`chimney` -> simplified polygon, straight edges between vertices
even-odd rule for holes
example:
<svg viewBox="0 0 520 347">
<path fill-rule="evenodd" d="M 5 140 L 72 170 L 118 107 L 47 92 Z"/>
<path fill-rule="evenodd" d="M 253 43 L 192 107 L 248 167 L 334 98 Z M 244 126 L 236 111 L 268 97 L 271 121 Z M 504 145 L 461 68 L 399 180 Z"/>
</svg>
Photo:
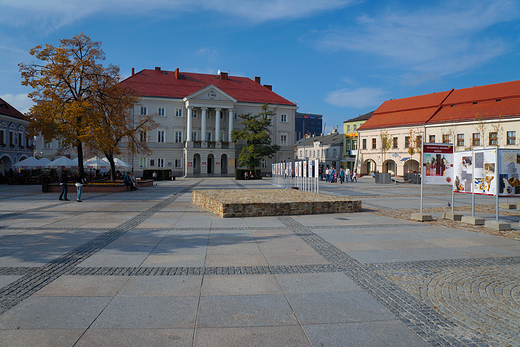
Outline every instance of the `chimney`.
<svg viewBox="0 0 520 347">
<path fill-rule="evenodd" d="M 175 72 L 174 70 L 175 77 L 176 79 L 180 79 L 180 75 L 179 68 L 176 68 Z"/>
<path fill-rule="evenodd" d="M 132 68 L 131 73 L 132 77 L 135 73 L 135 68 Z"/>
<path fill-rule="evenodd" d="M 223 80 L 228 80 L 228 73 L 224 72 L 221 72 L 220 75 L 220 79 Z"/>
<path fill-rule="evenodd" d="M 255 77 L 255 82 L 258 82 L 256 83 L 261 84 L 261 77 Z"/>
<path fill-rule="evenodd" d="M 272 85 L 265 85 L 263 86 L 272 91 Z"/>
<path fill-rule="evenodd" d="M 157 71 L 161 71 L 161 68 L 159 67 L 155 67 L 156 72 Z"/>
</svg>

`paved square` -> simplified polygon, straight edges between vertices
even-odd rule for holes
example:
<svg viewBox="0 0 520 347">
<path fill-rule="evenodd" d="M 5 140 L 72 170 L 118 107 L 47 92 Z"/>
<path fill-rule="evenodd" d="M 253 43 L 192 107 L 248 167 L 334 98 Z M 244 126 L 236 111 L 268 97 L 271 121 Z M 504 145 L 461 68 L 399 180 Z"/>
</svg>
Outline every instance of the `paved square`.
<svg viewBox="0 0 520 347">
<path fill-rule="evenodd" d="M 138 191 L 113 194 L 86 193 L 82 203 L 57 201 L 56 194 L 43 194 L 37 186 L 0 186 L 0 346 L 429 346 L 520 346 L 520 234 L 518 229 L 502 233 L 438 219 L 452 195 L 446 187 L 425 190 L 425 205 L 436 217 L 432 223 L 411 222 L 408 215 L 418 207 L 419 187 L 410 184 L 375 186 L 371 177 L 343 185 L 322 184 L 319 192 L 331 196 L 354 197 L 362 201 L 363 211 L 358 213 L 230 218 L 221 218 L 191 203 L 191 189 L 282 189 L 271 185 L 271 180 L 237 182 L 222 178 L 193 178 L 164 182 Z M 477 215 L 492 220 L 493 197 L 477 197 Z M 469 215 L 470 196 L 457 196 L 456 205 Z M 520 212 L 501 210 L 501 217 L 520 221 Z"/>
</svg>

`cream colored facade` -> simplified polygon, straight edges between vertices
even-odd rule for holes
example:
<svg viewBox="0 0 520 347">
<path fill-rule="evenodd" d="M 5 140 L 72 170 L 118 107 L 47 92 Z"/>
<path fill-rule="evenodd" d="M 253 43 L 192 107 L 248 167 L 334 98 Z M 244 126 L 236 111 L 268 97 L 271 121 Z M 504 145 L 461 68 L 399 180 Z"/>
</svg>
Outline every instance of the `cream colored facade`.
<svg viewBox="0 0 520 347">
<path fill-rule="evenodd" d="M 158 126 L 145 135 L 152 155 L 126 154 L 121 158 L 134 167 L 135 171 L 139 172 L 145 169 L 171 169 L 175 176 L 233 176 L 239 151 L 231 140 L 231 131 L 240 129 L 240 114 L 258 114 L 261 110 L 261 104 L 239 102 L 214 86 L 209 86 L 183 99 L 148 97 L 142 97 L 140 103 L 134 107 L 134 114 L 153 114 Z M 262 164 L 262 173 L 271 173 L 271 162 L 292 161 L 294 154 L 294 117 L 297 106 L 279 105 L 269 105 L 268 110 L 274 112 L 272 119 L 271 139 L 273 144 L 278 144 L 281 148 L 273 158 L 264 160 Z"/>
<path fill-rule="evenodd" d="M 447 143 L 455 143 L 455 151 L 469 150 L 475 147 L 494 147 L 498 146 L 504 148 L 519 148 L 519 143 L 518 136 L 520 133 L 520 117 L 516 118 L 498 118 L 481 121 L 464 122 L 441 124 L 429 124 L 425 126 L 426 134 L 426 142 Z M 496 137 L 492 134 L 496 132 Z"/>
<path fill-rule="evenodd" d="M 419 172 L 420 154 L 416 153 L 410 156 L 409 150 L 414 144 L 413 139 L 417 136 L 422 136 L 421 139 L 424 139 L 424 127 L 419 126 L 417 127 L 398 127 L 383 129 L 374 129 L 358 131 L 359 134 L 358 153 L 356 164 L 356 171 L 362 175 L 369 174 L 373 172 L 388 172 L 394 175 L 397 167 L 397 176 L 403 176 L 407 173 L 414 172 Z M 381 133 L 387 132 L 391 144 L 390 149 L 383 153 L 381 147 Z M 411 137 L 408 141 L 406 137 Z"/>
</svg>

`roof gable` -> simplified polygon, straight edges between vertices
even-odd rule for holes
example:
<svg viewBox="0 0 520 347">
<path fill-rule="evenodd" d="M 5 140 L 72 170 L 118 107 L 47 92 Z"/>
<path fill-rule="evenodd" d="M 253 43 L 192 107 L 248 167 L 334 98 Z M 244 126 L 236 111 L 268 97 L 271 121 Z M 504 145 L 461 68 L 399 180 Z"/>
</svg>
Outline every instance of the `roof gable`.
<svg viewBox="0 0 520 347">
<path fill-rule="evenodd" d="M 0 114 L 13 117 L 19 119 L 25 120 L 26 119 L 25 115 L 24 115 L 13 107 L 11 105 L 1 98 L 0 99 Z"/>
<path fill-rule="evenodd" d="M 192 94 L 185 97 L 184 100 L 198 99 L 199 100 L 211 100 L 224 101 L 237 102 L 237 100 L 213 85 L 210 85 Z"/>
</svg>

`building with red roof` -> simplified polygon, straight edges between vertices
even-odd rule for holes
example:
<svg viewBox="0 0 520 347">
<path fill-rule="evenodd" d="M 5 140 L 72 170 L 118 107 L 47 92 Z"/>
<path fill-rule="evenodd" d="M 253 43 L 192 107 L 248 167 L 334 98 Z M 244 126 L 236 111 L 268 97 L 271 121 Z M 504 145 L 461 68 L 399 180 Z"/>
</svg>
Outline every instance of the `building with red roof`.
<svg viewBox="0 0 520 347">
<path fill-rule="evenodd" d="M 7 172 L 12 169 L 14 164 L 33 155 L 33 139 L 27 135 L 26 128 L 29 123 L 25 115 L 20 112 L 0 97 L 0 172 L 4 177 Z"/>
<path fill-rule="evenodd" d="M 259 77 L 251 78 L 233 76 L 228 73 L 208 74 L 182 72 L 177 69 L 170 72 L 157 67 L 153 70 L 146 69 L 136 73 L 132 70 L 132 75 L 120 84 L 135 91 L 140 96 L 140 103 L 135 106 L 134 113 L 138 115 L 152 114 L 159 126 L 145 135 L 153 154 L 136 158 L 129 155 L 124 158 L 137 169 L 171 169 L 176 176 L 195 176 L 200 175 L 233 176 L 239 152 L 231 140 L 231 131 L 240 128 L 238 114 L 260 113 L 262 105 L 268 104 L 268 109 L 273 112 L 271 135 L 272 143 L 282 147 L 273 159 L 265 158 L 262 168 L 265 173 L 271 172 L 271 163 L 294 159 L 294 119 L 297 105 L 275 93 L 270 85 L 262 85 Z"/>
<path fill-rule="evenodd" d="M 508 148 L 518 148 L 517 131 L 520 131 L 520 81 L 509 82 L 459 89 L 399 99 L 385 101 L 358 130 L 360 135 L 360 153 L 358 167 L 364 175 L 373 171 L 395 173 L 396 168 L 398 175 L 420 170 L 420 157 L 418 153 L 423 140 L 434 143 L 455 143 L 455 150 L 466 150 L 474 147 L 497 146 Z M 390 146 L 384 151 L 381 144 L 388 142 Z"/>
</svg>

